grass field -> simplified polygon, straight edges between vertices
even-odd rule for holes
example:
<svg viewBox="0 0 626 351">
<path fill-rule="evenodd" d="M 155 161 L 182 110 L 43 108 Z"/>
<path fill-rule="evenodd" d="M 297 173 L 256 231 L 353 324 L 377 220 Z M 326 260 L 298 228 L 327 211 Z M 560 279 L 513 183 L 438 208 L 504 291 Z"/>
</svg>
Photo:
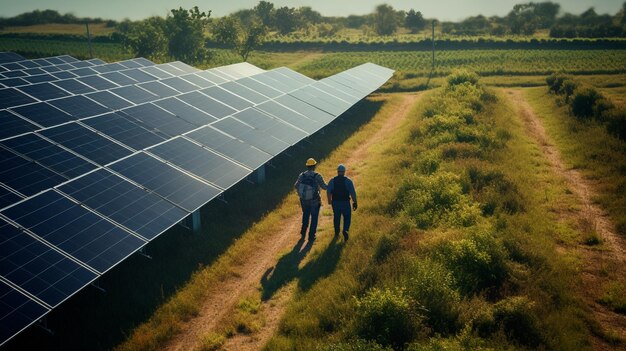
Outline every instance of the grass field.
<svg viewBox="0 0 626 351">
<path fill-rule="evenodd" d="M 7 27 L 0 29 L 0 34 L 9 33 L 21 33 L 44 34 L 59 34 L 86 35 L 86 28 L 84 24 L 40 24 L 42 25 L 20 26 Z M 108 35 L 115 32 L 115 27 L 107 27 L 105 23 L 93 23 L 89 25 L 91 35 L 93 36 Z"/>
</svg>

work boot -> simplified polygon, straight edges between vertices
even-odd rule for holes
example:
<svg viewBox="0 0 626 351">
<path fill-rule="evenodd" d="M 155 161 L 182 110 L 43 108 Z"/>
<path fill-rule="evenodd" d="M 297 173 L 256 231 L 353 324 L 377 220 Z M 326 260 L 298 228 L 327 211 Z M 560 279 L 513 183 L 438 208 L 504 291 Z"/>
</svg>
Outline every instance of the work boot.
<svg viewBox="0 0 626 351">
<path fill-rule="evenodd" d="M 347 231 L 344 231 L 343 234 L 344 240 L 347 241 L 348 241 L 349 237 L 349 235 Z"/>
</svg>

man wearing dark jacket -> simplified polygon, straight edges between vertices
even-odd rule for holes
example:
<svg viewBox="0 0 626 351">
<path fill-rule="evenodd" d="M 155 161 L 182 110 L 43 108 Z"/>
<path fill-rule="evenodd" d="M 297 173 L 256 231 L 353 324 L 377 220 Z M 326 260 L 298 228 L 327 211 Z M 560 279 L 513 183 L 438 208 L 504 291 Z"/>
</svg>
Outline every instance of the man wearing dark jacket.
<svg viewBox="0 0 626 351">
<path fill-rule="evenodd" d="M 335 236 L 339 235 L 341 217 L 343 216 L 344 223 L 342 232 L 345 240 L 347 241 L 349 237 L 349 230 L 351 222 L 351 213 L 352 209 L 356 211 L 358 207 L 356 192 L 352 180 L 345 176 L 346 167 L 342 164 L 340 164 L 337 169 L 338 175 L 329 181 L 327 189 L 328 199 L 329 204 L 332 205 L 334 217 L 334 224 Z M 350 200 L 352 200 L 352 208 L 350 205 Z"/>
</svg>

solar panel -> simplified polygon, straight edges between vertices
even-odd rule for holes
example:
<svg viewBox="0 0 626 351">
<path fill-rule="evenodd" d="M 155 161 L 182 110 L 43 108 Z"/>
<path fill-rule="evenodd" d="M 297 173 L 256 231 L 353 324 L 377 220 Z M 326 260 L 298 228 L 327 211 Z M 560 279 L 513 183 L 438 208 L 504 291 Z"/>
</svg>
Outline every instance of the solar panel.
<svg viewBox="0 0 626 351">
<path fill-rule="evenodd" d="M 145 241 L 121 229 L 110 222 L 72 201 L 53 190 L 49 190 L 1 211 L 3 215 L 32 232 L 47 242 L 57 247 L 69 255 L 86 264 L 100 273 L 105 272 L 144 245 Z"/>
<path fill-rule="evenodd" d="M 42 165 L 68 178 L 73 178 L 90 171 L 96 168 L 96 166 L 54 144 L 41 138 L 40 136 L 31 133 L 3 141 L 2 140 L 1 144 L 17 153 L 37 162 Z"/>
<path fill-rule="evenodd" d="M 272 136 L 292 146 L 307 136 L 307 133 L 293 126 L 287 124 L 278 119 L 269 116 L 253 108 L 249 108 L 233 115 L 232 117 Z"/>
<path fill-rule="evenodd" d="M 228 82 L 220 85 L 220 87 L 232 93 L 256 104 L 261 103 L 268 100 L 268 97 L 265 96 L 236 82 Z"/>
<path fill-rule="evenodd" d="M 96 278 L 96 274 L 56 251 L 52 248 L 5 221 L 0 219 L 0 275 L 4 278 L 52 307 L 56 306 Z"/>
<path fill-rule="evenodd" d="M 4 79 L 0 79 L 0 84 L 1 84 L 7 87 L 15 87 L 23 85 L 29 84 L 29 82 L 21 78 L 8 78 Z M 1 94 L 0 97 L 1 99 Z"/>
<path fill-rule="evenodd" d="M 7 188 L 0 186 L 0 209 L 6 207 L 15 203 L 21 200 L 23 198 Z"/>
<path fill-rule="evenodd" d="M 48 83 L 39 83 L 41 84 L 36 84 L 24 86 L 18 88 L 23 92 L 42 101 L 68 96 L 70 94 L 65 91 Z"/>
<path fill-rule="evenodd" d="M 57 78 L 50 74 L 45 74 L 43 75 L 31 76 L 27 76 L 23 77 L 23 79 L 30 83 L 36 83 L 49 82 L 57 80 Z"/>
<path fill-rule="evenodd" d="M 213 86 L 199 91 L 237 110 L 242 110 L 253 105 L 253 103 L 229 92 L 230 91 L 225 90 L 218 86 Z"/>
<path fill-rule="evenodd" d="M 92 93 L 84 95 L 87 97 L 112 110 L 117 110 L 132 106 L 132 103 L 108 91 L 100 91 Z"/>
<path fill-rule="evenodd" d="M 153 147 L 147 151 L 173 164 L 223 189 L 227 189 L 247 176 L 251 171 L 188 140 L 179 137 Z"/>
<path fill-rule="evenodd" d="M 283 95 L 283 96 L 276 98 L 275 101 L 295 111 L 299 112 L 305 116 L 322 124 L 326 125 L 336 118 L 334 116 L 300 100 L 290 95 Z"/>
<path fill-rule="evenodd" d="M 0 139 L 2 139 L 14 136 L 36 130 L 39 128 L 35 125 L 25 120 L 6 110 L 0 110 Z"/>
<path fill-rule="evenodd" d="M 109 112 L 110 110 L 83 96 L 72 96 L 64 98 L 50 101 L 49 103 L 71 115 L 72 116 L 77 119 L 93 116 Z"/>
<path fill-rule="evenodd" d="M 23 105 L 37 101 L 32 98 L 28 96 L 14 88 L 5 88 L 0 90 L 0 109 L 4 109 L 9 107 Z"/>
<path fill-rule="evenodd" d="M 190 92 L 198 89 L 198 86 L 195 85 L 179 77 L 174 77 L 170 78 L 167 78 L 160 81 L 162 83 L 172 88 L 173 88 L 182 93 Z"/>
<path fill-rule="evenodd" d="M 279 96 L 283 94 L 283 93 L 269 86 L 259 82 L 251 78 L 244 78 L 237 80 L 237 84 L 238 83 L 248 88 L 257 92 L 270 98 L 274 98 Z"/>
<path fill-rule="evenodd" d="M 49 310 L 31 299 L 24 294 L 14 289 L 0 280 L 0 340 L 3 342 L 8 340 L 21 331 L 37 321 L 46 314 Z"/>
<path fill-rule="evenodd" d="M 268 101 L 258 105 L 255 108 L 276 117 L 285 122 L 310 134 L 315 132 L 323 127 L 323 124 L 308 118 L 273 101 Z"/>
<path fill-rule="evenodd" d="M 200 181 L 142 152 L 140 152 L 134 155 L 110 165 L 109 168 L 129 179 L 152 191 L 171 202 L 176 204 L 189 212 L 194 211 L 215 197 L 221 192 L 218 189 Z"/>
<path fill-rule="evenodd" d="M 156 195 L 142 189 L 105 169 L 101 169 L 76 179 L 59 187 L 59 190 L 92 209 L 112 219 L 148 239 L 152 239 L 183 219 L 188 213 Z"/>
<path fill-rule="evenodd" d="M 67 179 L 60 175 L 55 173 L 39 164 L 24 158 L 4 148 L 0 148 L 0 182 L 8 186 L 26 196 L 30 196 L 55 186 L 67 180 Z"/>
<path fill-rule="evenodd" d="M 45 102 L 40 102 L 38 103 L 11 108 L 12 111 L 44 127 L 49 127 L 74 120 L 76 118 L 64 112 Z"/>
<path fill-rule="evenodd" d="M 100 90 L 111 89 L 117 87 L 118 87 L 118 85 L 107 80 L 99 76 L 89 76 L 85 77 L 77 78 L 77 80 L 95 89 L 96 90 Z"/>
<path fill-rule="evenodd" d="M 201 71 L 194 73 L 197 75 L 207 80 L 216 84 L 220 84 L 226 82 L 227 82 L 227 80 L 223 78 L 208 71 Z"/>
<path fill-rule="evenodd" d="M 138 69 L 131 69 L 119 72 L 137 81 L 138 82 L 146 82 L 154 80 L 158 79 L 157 78 Z"/>
<path fill-rule="evenodd" d="M 151 75 L 160 79 L 173 77 L 173 75 L 162 70 L 156 66 L 151 66 L 149 67 L 143 67 L 141 70 Z"/>
<path fill-rule="evenodd" d="M 158 81 L 153 81 L 140 84 L 138 86 L 161 98 L 170 97 L 181 93 L 172 88 Z"/>
<path fill-rule="evenodd" d="M 188 122 L 197 126 L 203 126 L 213 122 L 217 119 L 214 117 L 176 98 L 169 98 L 164 100 L 156 101 L 154 104 L 184 120 Z"/>
<path fill-rule="evenodd" d="M 177 98 L 213 116 L 218 119 L 232 114 L 236 112 L 234 109 L 218 101 L 196 91 L 178 96 Z"/>
<path fill-rule="evenodd" d="M 131 85 L 112 89 L 109 91 L 123 98 L 136 104 L 140 104 L 146 102 L 153 101 L 159 98 L 158 96 L 136 86 Z"/>
<path fill-rule="evenodd" d="M 82 122 L 92 128 L 136 150 L 140 150 L 164 141 L 165 139 L 153 133 L 139 125 L 131 122 L 126 118 L 116 113 L 110 113 L 104 115 L 83 120 Z"/>
<path fill-rule="evenodd" d="M 216 85 L 215 84 L 208 80 L 207 80 L 199 75 L 194 73 L 195 74 L 190 74 L 184 75 L 179 78 L 181 78 L 189 82 L 190 82 L 198 87 L 204 88 L 212 86 Z"/>
<path fill-rule="evenodd" d="M 3 63 L 1 64 L 12 62 L 25 60 L 25 58 L 20 55 L 17 54 L 12 52 L 0 52 L 0 63 Z"/>
<path fill-rule="evenodd" d="M 227 117 L 211 125 L 214 126 L 213 127 L 228 134 L 272 155 L 277 155 L 288 148 L 290 144 L 275 138 L 261 131 L 255 129 L 231 117 Z"/>
<path fill-rule="evenodd" d="M 185 136 L 219 153 L 244 165 L 249 168 L 254 170 L 266 163 L 273 157 L 271 155 L 251 146 L 244 142 L 227 135 L 211 127 L 205 127 L 186 134 Z"/>
<path fill-rule="evenodd" d="M 87 85 L 80 82 L 76 79 L 69 78 L 71 79 L 58 80 L 51 83 L 65 90 L 75 94 L 83 94 L 96 91 L 94 89 Z"/>
<path fill-rule="evenodd" d="M 67 124 L 44 130 L 39 133 L 84 157 L 100 165 L 105 165 L 131 154 L 130 150 L 76 123 Z"/>
<path fill-rule="evenodd" d="M 179 135 L 197 128 L 197 126 L 189 123 L 162 109 L 152 104 L 144 104 L 141 105 L 125 109 L 121 111 L 121 116 L 127 116 L 132 119 L 138 121 L 140 125 L 144 126 L 150 130 L 155 130 L 167 136 L 172 137 Z"/>
<path fill-rule="evenodd" d="M 121 86 L 124 86 L 138 83 L 138 81 L 130 77 L 119 72 L 108 72 L 110 73 L 101 74 L 101 77 L 105 78 Z"/>
</svg>

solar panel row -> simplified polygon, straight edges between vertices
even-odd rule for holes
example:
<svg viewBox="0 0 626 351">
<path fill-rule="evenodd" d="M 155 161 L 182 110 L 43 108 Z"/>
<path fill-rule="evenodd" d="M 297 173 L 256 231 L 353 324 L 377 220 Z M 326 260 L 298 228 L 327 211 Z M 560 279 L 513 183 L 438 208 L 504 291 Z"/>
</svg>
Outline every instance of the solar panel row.
<svg viewBox="0 0 626 351">
<path fill-rule="evenodd" d="M 8 126 L 0 132 L 0 213 L 2 265 L 0 269 L 0 320 L 3 332 L 1 343 L 5 341 L 191 213 L 291 146 L 322 128 L 387 80 L 393 71 L 374 65 L 364 65 L 318 82 L 285 68 L 265 71 L 246 63 L 201 71 L 181 63 L 155 65 L 145 59 L 137 63 L 138 67 L 96 61 L 70 61 L 75 64 L 61 69 L 56 73 L 70 72 L 81 77 L 62 83 L 63 79 L 15 88 L 0 89 L 0 124 Z M 50 67 L 69 64 L 63 60 L 49 59 Z M 21 59 L 21 70 L 33 69 Z M 74 67 L 80 62 L 87 62 L 86 67 Z"/>
</svg>

